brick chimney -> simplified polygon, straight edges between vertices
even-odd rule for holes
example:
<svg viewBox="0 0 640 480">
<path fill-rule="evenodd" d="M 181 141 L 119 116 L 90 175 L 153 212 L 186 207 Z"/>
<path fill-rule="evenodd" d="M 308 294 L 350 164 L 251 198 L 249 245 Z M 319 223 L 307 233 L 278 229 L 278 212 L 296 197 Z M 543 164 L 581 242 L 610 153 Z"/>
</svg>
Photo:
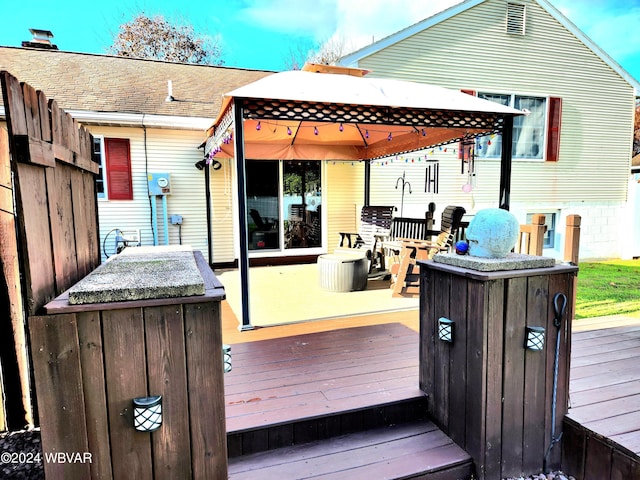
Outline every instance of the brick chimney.
<svg viewBox="0 0 640 480">
<path fill-rule="evenodd" d="M 44 49 L 59 50 L 56 44 L 52 44 L 51 40 L 54 36 L 52 32 L 47 30 L 33 29 L 29 29 L 33 37 L 30 41 L 22 41 L 22 47 L 37 48 Z"/>
</svg>

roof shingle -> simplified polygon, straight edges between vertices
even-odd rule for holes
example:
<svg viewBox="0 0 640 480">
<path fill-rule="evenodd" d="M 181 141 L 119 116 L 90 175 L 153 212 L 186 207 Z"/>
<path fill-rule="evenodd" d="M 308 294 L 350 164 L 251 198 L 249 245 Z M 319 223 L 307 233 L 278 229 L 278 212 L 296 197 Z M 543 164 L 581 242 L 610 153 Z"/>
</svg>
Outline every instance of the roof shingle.
<svg viewBox="0 0 640 480">
<path fill-rule="evenodd" d="M 49 99 L 54 98 L 60 107 L 64 109 L 114 113 L 127 113 L 189 117 L 216 117 L 219 111 L 223 94 L 273 73 L 268 71 L 176 63 L 111 56 L 16 47 L 0 47 L 0 70 L 6 70 L 22 82 L 26 82 L 38 90 L 42 90 Z M 172 81 L 173 102 L 167 102 L 168 80 Z"/>
</svg>

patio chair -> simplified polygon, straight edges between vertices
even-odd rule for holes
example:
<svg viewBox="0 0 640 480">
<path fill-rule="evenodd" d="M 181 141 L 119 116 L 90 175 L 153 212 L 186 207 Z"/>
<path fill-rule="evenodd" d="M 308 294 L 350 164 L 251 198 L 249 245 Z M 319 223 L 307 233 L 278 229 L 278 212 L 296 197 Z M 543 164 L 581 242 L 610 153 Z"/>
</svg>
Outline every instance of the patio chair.
<svg viewBox="0 0 640 480">
<path fill-rule="evenodd" d="M 359 230 L 357 233 L 349 232 L 339 232 L 340 238 L 339 244 L 334 251 L 334 253 L 353 253 L 362 252 L 370 260 L 369 269 L 369 273 L 373 272 L 374 268 L 380 270 L 382 262 L 378 254 L 373 252 L 376 239 L 376 235 L 388 235 L 390 230 L 393 213 L 396 207 L 390 206 L 363 206 L 361 212 Z"/>
<path fill-rule="evenodd" d="M 466 211 L 462 206 L 447 206 L 443 212 L 441 218 L 440 230 L 426 232 L 430 234 L 437 234 L 436 239 L 432 241 L 428 240 L 403 238 L 395 242 L 383 242 L 383 246 L 394 253 L 397 260 L 391 267 L 392 279 L 395 275 L 395 280 L 392 286 L 394 297 L 419 295 L 419 267 L 416 261 L 430 259 L 437 253 L 451 250 L 454 241 L 457 237 L 458 230 L 462 223 L 462 218 Z"/>
</svg>

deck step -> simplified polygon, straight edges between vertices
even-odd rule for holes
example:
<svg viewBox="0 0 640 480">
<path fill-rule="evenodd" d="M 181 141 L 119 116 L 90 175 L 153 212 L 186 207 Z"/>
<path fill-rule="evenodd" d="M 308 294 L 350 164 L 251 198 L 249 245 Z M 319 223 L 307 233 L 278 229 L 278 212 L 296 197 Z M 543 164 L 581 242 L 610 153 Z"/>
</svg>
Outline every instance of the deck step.
<svg viewBox="0 0 640 480">
<path fill-rule="evenodd" d="M 356 480 L 389 479 L 458 480 L 471 478 L 473 471 L 472 458 L 432 423 L 426 420 L 369 430 L 304 444 L 229 459 L 229 480 L 260 480 L 309 479 L 342 479 Z"/>
<path fill-rule="evenodd" d="M 427 410 L 426 397 L 419 391 L 414 396 L 398 400 L 361 407 L 302 417 L 298 416 L 294 419 L 284 419 L 278 416 L 279 422 L 270 422 L 266 418 L 263 425 L 240 430 L 227 431 L 228 454 L 230 458 L 291 446 L 298 445 L 362 431 L 373 428 L 383 427 L 425 419 Z"/>
</svg>

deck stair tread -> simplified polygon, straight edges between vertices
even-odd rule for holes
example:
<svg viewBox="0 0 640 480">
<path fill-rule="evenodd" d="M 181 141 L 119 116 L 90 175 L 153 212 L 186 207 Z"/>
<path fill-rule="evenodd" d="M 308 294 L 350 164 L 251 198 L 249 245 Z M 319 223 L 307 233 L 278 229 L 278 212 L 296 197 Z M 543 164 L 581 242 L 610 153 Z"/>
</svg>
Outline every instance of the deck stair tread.
<svg viewBox="0 0 640 480">
<path fill-rule="evenodd" d="M 353 433 L 300 445 L 296 445 L 229 459 L 229 480 L 259 479 L 264 480 L 274 479 L 281 480 L 293 478 L 302 479 L 312 478 L 317 479 L 410 479 L 415 478 L 440 480 L 468 478 L 472 472 L 472 461 L 470 456 L 427 419 L 398 425 L 384 427 Z"/>
</svg>

